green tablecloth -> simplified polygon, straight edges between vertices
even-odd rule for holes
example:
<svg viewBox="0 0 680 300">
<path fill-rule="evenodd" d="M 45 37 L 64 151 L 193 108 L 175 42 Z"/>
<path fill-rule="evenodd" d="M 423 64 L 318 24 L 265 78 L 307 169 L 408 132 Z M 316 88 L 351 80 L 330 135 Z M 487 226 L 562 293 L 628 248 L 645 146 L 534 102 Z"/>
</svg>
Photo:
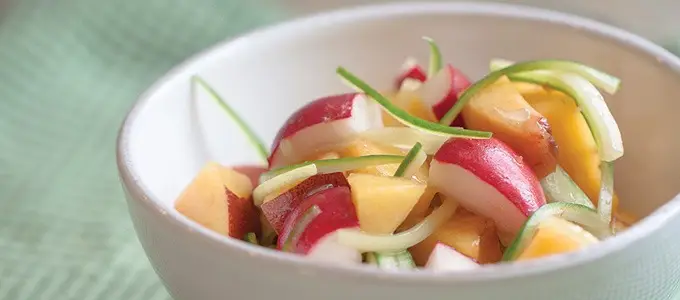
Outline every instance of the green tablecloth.
<svg viewBox="0 0 680 300">
<path fill-rule="evenodd" d="M 134 234 L 118 183 L 114 159 L 114 145 L 117 129 L 125 113 L 138 94 L 164 72 L 189 55 L 218 41 L 253 27 L 281 19 L 287 14 L 282 9 L 250 0 L 23 0 L 20 5 L 0 17 L 0 299 L 14 300 L 167 299 L 167 295 L 150 267 Z"/>
<path fill-rule="evenodd" d="M 253 27 L 281 19 L 283 10 L 243 0 L 26 0 L 0 17 L 0 300 L 78 300 L 99 299 L 152 300 L 169 298 L 150 266 L 134 234 L 117 177 L 114 148 L 117 129 L 134 99 L 159 76 L 189 55 L 218 41 Z"/>
</svg>

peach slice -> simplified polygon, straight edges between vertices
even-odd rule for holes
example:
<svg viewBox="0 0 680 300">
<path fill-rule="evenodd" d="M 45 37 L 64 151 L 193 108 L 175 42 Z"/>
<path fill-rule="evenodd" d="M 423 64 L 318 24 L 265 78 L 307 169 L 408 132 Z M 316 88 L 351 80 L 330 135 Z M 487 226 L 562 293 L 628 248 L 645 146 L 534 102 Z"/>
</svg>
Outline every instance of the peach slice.
<svg viewBox="0 0 680 300">
<path fill-rule="evenodd" d="M 259 232 L 259 228 L 257 212 L 250 198 L 253 186 L 249 177 L 224 166 L 211 162 L 206 165 L 180 195 L 175 204 L 176 210 L 188 218 L 218 233 L 235 238 L 241 239 L 249 232 Z"/>
<path fill-rule="evenodd" d="M 368 174 L 364 174 L 354 173 L 349 175 L 348 180 L 351 187 L 352 198 L 361 226 L 362 231 L 371 234 L 392 234 L 395 230 L 406 218 L 425 191 L 426 186 L 409 179 L 396 177 L 387 177 Z"/>
<path fill-rule="evenodd" d="M 433 234 L 423 241 L 409 249 L 418 265 L 425 265 L 437 243 L 442 243 L 452 248 L 478 263 L 482 264 L 495 263 L 501 260 L 502 256 L 500 245 L 493 222 L 486 218 L 475 215 L 465 210 L 459 208 L 455 215 L 436 230 Z"/>
<path fill-rule="evenodd" d="M 518 256 L 517 260 L 527 260 L 557 254 L 575 251 L 598 242 L 598 239 L 578 225 L 557 217 L 551 217 L 541 222 L 532 240 L 524 251 Z"/>
<path fill-rule="evenodd" d="M 489 131 L 493 132 L 494 137 L 506 143 L 519 154 L 534 171 L 539 179 L 553 172 L 556 166 L 557 145 L 551 133 L 551 128 L 546 118 L 529 105 L 513 84 L 505 76 L 498 81 L 476 93 L 462 111 L 464 117 L 466 128 Z"/>
</svg>

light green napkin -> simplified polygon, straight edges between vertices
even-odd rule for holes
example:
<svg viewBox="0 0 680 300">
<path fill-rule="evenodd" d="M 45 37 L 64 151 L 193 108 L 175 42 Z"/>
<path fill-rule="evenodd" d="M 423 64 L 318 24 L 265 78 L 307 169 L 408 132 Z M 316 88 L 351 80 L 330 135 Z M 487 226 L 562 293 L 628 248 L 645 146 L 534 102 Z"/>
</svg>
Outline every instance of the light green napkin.
<svg viewBox="0 0 680 300">
<path fill-rule="evenodd" d="M 238 0 L 25 0 L 0 17 L 0 300 L 86 300 L 91 299 L 152 300 L 169 298 L 150 266 L 134 234 L 117 177 L 114 147 L 117 130 L 126 112 L 138 95 L 164 72 L 188 56 L 218 41 L 257 26 L 281 19 L 285 12 L 261 2 Z"/>
</svg>

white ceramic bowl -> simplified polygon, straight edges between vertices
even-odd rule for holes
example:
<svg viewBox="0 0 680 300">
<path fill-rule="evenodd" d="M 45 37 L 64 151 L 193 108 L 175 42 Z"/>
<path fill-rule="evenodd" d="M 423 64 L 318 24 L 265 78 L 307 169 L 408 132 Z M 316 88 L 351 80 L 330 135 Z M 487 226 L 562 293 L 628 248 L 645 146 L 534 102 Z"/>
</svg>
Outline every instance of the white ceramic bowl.
<svg viewBox="0 0 680 300">
<path fill-rule="evenodd" d="M 124 123 L 118 143 L 118 164 L 137 234 L 156 271 L 175 298 L 196 300 L 213 299 L 466 299 L 577 299 L 618 300 L 667 299 L 680 289 L 680 199 L 672 200 L 680 189 L 680 142 L 677 131 L 677 115 L 680 110 L 680 60 L 653 44 L 621 30 L 581 18 L 548 11 L 496 4 L 442 3 L 371 6 L 328 13 L 271 27 L 213 47 L 172 71 L 143 95 Z M 616 187 L 624 209 L 648 217 L 617 237 L 580 252 L 521 263 L 488 266 L 476 271 L 436 275 L 425 271 L 392 273 L 360 267 L 336 268 L 229 239 L 204 229 L 173 210 L 173 200 L 206 161 L 215 160 L 227 165 L 257 162 L 257 156 L 230 120 L 201 91 L 192 101 L 189 78 L 198 73 L 238 110 L 262 137 L 270 141 L 290 112 L 318 96 L 348 91 L 333 72 L 341 64 L 379 87 L 386 87 L 405 57 L 413 54 L 424 60 L 428 52 L 420 36 L 427 35 L 438 41 L 447 59 L 476 79 L 487 71 L 489 58 L 500 57 L 515 60 L 558 58 L 581 61 L 621 77 L 624 87 L 608 102 L 623 131 L 626 154 L 617 165 Z"/>
</svg>

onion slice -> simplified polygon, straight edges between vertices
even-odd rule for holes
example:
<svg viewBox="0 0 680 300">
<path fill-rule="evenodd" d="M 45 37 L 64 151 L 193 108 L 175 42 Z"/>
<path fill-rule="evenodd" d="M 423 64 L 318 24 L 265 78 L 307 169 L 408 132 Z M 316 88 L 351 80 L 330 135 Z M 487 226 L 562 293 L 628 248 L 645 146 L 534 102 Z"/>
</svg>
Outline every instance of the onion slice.
<svg viewBox="0 0 680 300">
<path fill-rule="evenodd" d="M 458 207 L 458 203 L 450 199 L 445 199 L 440 207 L 436 209 L 425 219 L 408 230 L 392 235 L 372 235 L 352 229 L 342 229 L 338 230 L 338 242 L 349 247 L 365 252 L 397 251 L 408 248 L 424 240 L 455 213 Z"/>
<path fill-rule="evenodd" d="M 313 164 L 309 164 L 286 172 L 276 176 L 258 185 L 253 191 L 253 202 L 258 207 L 262 205 L 265 196 L 269 194 L 277 191 L 284 187 L 318 174 L 317 166 Z"/>
<path fill-rule="evenodd" d="M 311 165 L 315 165 L 318 174 L 324 174 L 349 171 L 371 166 L 401 163 L 405 158 L 405 156 L 395 155 L 365 155 L 367 156 L 353 157 L 349 157 L 333 159 L 327 159 L 304 162 L 304 163 L 277 168 L 261 174 L 260 178 L 260 182 L 263 183 L 275 177 L 299 168 Z"/>
<path fill-rule="evenodd" d="M 524 224 L 515 238 L 504 254 L 503 261 L 511 261 L 517 258 L 527 247 L 535 235 L 541 222 L 551 217 L 560 217 L 566 220 L 580 225 L 599 239 L 603 239 L 613 235 L 608 223 L 604 222 L 596 211 L 588 207 L 578 204 L 559 202 L 547 204 L 538 209 Z"/>
<path fill-rule="evenodd" d="M 581 189 L 572 179 L 565 170 L 558 165 L 555 171 L 542 179 L 540 182 L 546 196 L 548 203 L 560 202 L 579 204 L 594 209 L 595 207 L 593 203 Z"/>
<path fill-rule="evenodd" d="M 601 94 L 594 85 L 590 82 L 580 73 L 569 73 L 570 68 L 561 68 L 562 64 L 553 65 L 549 63 L 544 70 L 519 73 L 507 73 L 509 80 L 527 82 L 549 86 L 566 94 L 575 100 L 581 111 L 589 127 L 598 146 L 599 155 L 601 160 L 608 162 L 614 161 L 622 156 L 624 152 L 622 138 L 617 124 Z M 491 68 L 503 68 L 490 73 L 494 74 L 525 64 L 521 63 L 513 65 L 509 61 L 494 60 Z M 615 92 L 614 86 L 604 86 L 612 88 Z"/>
<path fill-rule="evenodd" d="M 413 128 L 435 135 L 454 137 L 458 137 L 482 139 L 490 138 L 492 134 L 489 132 L 470 130 L 445 125 L 427 121 L 416 117 L 395 105 L 376 90 L 371 87 L 353 74 L 342 67 L 338 67 L 336 72 L 339 76 L 364 93 L 373 99 L 381 105 L 385 111 L 401 123 L 409 127 Z"/>
<path fill-rule="evenodd" d="M 428 155 L 433 155 L 449 138 L 444 136 L 428 134 L 422 131 L 407 127 L 384 127 L 365 131 L 359 134 L 358 137 L 369 141 L 394 147 L 404 150 L 410 149 L 416 143 L 422 143 L 422 150 Z"/>
<path fill-rule="evenodd" d="M 422 145 L 418 141 L 407 154 L 393 176 L 400 177 L 411 178 L 420 168 L 424 164 L 427 159 L 427 155 L 422 150 Z"/>
</svg>

